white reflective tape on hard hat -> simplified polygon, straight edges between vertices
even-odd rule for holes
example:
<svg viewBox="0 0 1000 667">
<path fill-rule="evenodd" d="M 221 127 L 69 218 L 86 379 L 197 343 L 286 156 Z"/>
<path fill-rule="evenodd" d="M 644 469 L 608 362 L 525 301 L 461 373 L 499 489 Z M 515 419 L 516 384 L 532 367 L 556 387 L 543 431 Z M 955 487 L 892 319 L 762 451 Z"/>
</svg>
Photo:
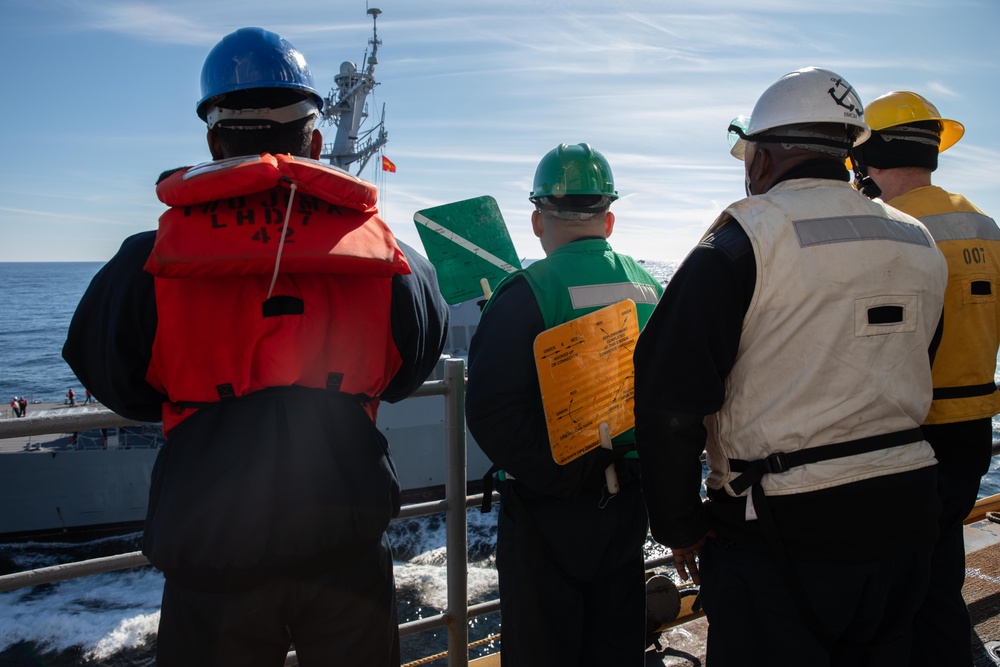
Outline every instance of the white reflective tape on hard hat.
<svg viewBox="0 0 1000 667">
<path fill-rule="evenodd" d="M 319 111 L 315 102 L 310 99 L 304 99 L 299 102 L 281 108 L 241 109 L 228 109 L 217 106 L 213 106 L 207 113 L 206 118 L 209 130 L 221 121 L 234 119 L 255 121 L 268 120 L 280 123 L 286 123 L 301 119 L 311 115 L 319 116 Z"/>
</svg>

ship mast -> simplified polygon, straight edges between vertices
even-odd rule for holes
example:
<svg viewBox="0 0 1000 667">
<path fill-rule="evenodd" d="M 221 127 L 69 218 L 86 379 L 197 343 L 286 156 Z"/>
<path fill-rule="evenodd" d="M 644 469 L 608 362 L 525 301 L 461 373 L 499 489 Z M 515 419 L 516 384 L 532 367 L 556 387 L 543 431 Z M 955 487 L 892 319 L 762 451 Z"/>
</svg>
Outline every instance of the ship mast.
<svg viewBox="0 0 1000 667">
<path fill-rule="evenodd" d="M 337 132 L 333 144 L 324 144 L 321 158 L 328 160 L 333 165 L 349 171 L 350 164 L 361 162 L 356 172 L 359 176 L 369 161 L 387 142 L 387 135 L 384 124 L 385 110 L 383 105 L 381 118 L 376 126 L 361 132 L 361 125 L 368 116 L 366 99 L 377 84 L 373 73 L 377 64 L 377 50 L 382 41 L 377 36 L 377 18 L 382 10 L 371 8 L 366 11 L 373 18 L 373 37 L 367 42 L 371 47 L 371 54 L 366 56 L 366 68 L 360 72 L 354 62 L 346 61 L 341 64 L 339 74 L 334 79 L 336 86 L 325 99 L 322 122 L 337 125 Z"/>
</svg>

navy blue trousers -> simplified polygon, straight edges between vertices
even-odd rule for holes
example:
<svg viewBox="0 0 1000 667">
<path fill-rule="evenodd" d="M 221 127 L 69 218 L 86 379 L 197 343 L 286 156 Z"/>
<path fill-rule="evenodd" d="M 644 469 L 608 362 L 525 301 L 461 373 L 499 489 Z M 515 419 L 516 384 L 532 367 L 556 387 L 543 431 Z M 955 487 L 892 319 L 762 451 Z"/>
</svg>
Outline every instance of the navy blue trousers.
<svg viewBox="0 0 1000 667">
<path fill-rule="evenodd" d="M 584 492 L 569 500 L 549 498 L 524 499 L 525 517 L 511 497 L 506 481 L 500 488 L 502 500 L 498 521 L 497 562 L 501 608 L 501 664 L 506 667 L 639 667 L 644 664 L 645 636 L 645 586 L 643 547 L 648 530 L 647 515 L 637 478 L 601 509 L 599 492 Z"/>
<path fill-rule="evenodd" d="M 384 536 L 381 549 L 370 557 L 362 558 L 344 567 L 306 579 L 275 580 L 243 592 L 220 593 L 190 590 L 165 582 L 156 650 L 157 666 L 162 667 L 281 667 L 293 643 L 301 667 L 324 667 L 330 665 L 349 665 L 353 667 L 398 667 L 400 663 L 398 627 L 391 550 Z"/>
<path fill-rule="evenodd" d="M 709 625 L 706 663 L 712 667 L 907 667 L 909 655 L 909 631 L 926 589 L 930 573 L 930 552 L 899 556 L 891 560 L 862 563 L 842 563 L 794 562 L 795 572 L 810 603 L 828 632 L 838 640 L 859 645 L 881 645 L 903 635 L 904 640 L 875 653 L 845 649 L 829 654 L 803 622 L 776 561 L 770 554 L 711 539 L 700 554 L 701 594 Z"/>
<path fill-rule="evenodd" d="M 976 502 L 981 479 L 980 475 L 961 475 L 938 469 L 938 489 L 942 502 L 942 511 L 940 519 L 940 536 L 934 548 L 932 559 L 932 576 L 924 602 L 915 619 L 913 650 L 910 665 L 914 667 L 936 667 L 943 664 L 952 667 L 969 667 L 973 666 L 971 620 L 962 593 L 965 577 L 965 552 L 963 522 Z"/>
</svg>

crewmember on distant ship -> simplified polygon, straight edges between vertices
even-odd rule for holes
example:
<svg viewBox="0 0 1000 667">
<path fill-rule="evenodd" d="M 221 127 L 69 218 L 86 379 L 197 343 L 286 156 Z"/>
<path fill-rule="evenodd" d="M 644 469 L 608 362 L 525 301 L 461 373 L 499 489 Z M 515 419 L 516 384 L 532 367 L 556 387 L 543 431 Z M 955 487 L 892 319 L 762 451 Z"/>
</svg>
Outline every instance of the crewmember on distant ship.
<svg viewBox="0 0 1000 667">
<path fill-rule="evenodd" d="M 931 403 L 931 366 L 947 279 L 945 259 L 920 221 L 856 192 L 844 164 L 850 149 L 868 135 L 860 99 L 844 77 L 823 68 L 805 68 L 785 75 L 761 94 L 745 128 L 734 122 L 729 129 L 740 137 L 733 153 L 744 160 L 747 197 L 727 207 L 674 274 L 635 348 L 636 435 L 652 537 L 671 548 L 678 573 L 701 583 L 700 596 L 708 618 L 707 663 L 713 667 L 769 667 L 902 665 L 908 657 L 911 623 L 928 582 L 939 507 L 934 454 L 919 430 Z M 707 450 L 707 502 L 702 502 L 702 453 Z"/>
<path fill-rule="evenodd" d="M 944 306 L 944 332 L 933 366 L 934 401 L 922 429 L 938 460 L 938 490 L 943 506 L 940 521 L 941 536 L 935 546 L 932 567 L 934 573 L 923 606 L 915 619 L 911 665 L 971 667 L 973 662 L 970 619 L 962 593 L 965 577 L 964 520 L 977 500 L 981 477 L 989 470 L 993 438 L 992 417 L 1000 411 L 1000 395 L 994 382 L 1000 334 L 1000 310 L 996 296 L 1000 283 L 1000 230 L 995 222 L 962 196 L 932 185 L 931 175 L 938 165 L 938 156 L 964 136 L 963 124 L 941 117 L 936 107 L 923 97 L 910 91 L 894 91 L 875 99 L 865 110 L 873 134 L 855 153 L 859 175 L 868 177 L 880 188 L 882 201 L 923 221 L 948 261 L 949 277 Z"/>
<path fill-rule="evenodd" d="M 163 174 L 156 193 L 171 208 L 161 216 L 158 230 L 128 237 L 115 257 L 94 277 L 73 318 L 62 355 L 99 400 L 119 414 L 139 421 L 163 421 L 165 440 L 153 472 L 142 551 L 166 576 L 155 656 L 160 667 L 236 665 L 278 667 L 293 644 L 302 665 L 399 666 L 400 656 L 391 549 L 384 530 L 400 506 L 399 485 L 387 443 L 375 423 L 379 400 L 400 401 L 418 388 L 433 370 L 444 344 L 449 316 L 430 262 L 397 240 L 376 212 L 376 187 L 319 161 L 323 136 L 313 127 L 323 104 L 302 54 L 277 34 L 258 28 L 242 28 L 220 40 L 204 62 L 197 113 L 207 124 L 212 162 Z"/>
<path fill-rule="evenodd" d="M 631 429 L 614 440 L 614 450 L 596 449 L 562 466 L 553 459 L 533 351 L 534 338 L 545 330 L 627 298 L 635 301 L 640 325 L 646 321 L 662 291 L 661 284 L 631 258 L 613 251 L 607 240 L 616 222 L 609 205 L 618 198 L 610 166 L 603 155 L 586 144 L 561 145 L 544 156 L 538 165 L 530 198 L 535 207 L 530 219 L 547 257 L 506 278 L 491 296 L 470 347 L 466 410 L 469 431 L 493 463 L 503 469 L 496 555 L 501 609 L 501 663 L 506 667 L 617 666 L 642 664 L 645 645 L 645 590 L 643 546 L 649 529 L 639 483 Z M 609 500 L 605 480 L 605 467 L 615 464 L 621 490 Z"/>
</svg>

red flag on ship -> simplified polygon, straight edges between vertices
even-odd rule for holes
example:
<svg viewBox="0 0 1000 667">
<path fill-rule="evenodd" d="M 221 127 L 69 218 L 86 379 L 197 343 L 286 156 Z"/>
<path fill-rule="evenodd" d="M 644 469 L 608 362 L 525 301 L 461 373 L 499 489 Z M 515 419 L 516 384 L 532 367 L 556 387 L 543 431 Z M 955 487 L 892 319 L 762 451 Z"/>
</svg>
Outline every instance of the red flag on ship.
<svg viewBox="0 0 1000 667">
<path fill-rule="evenodd" d="M 390 159 L 383 155 L 381 159 L 382 159 L 382 170 L 389 172 L 396 172 L 396 166 Z"/>
</svg>

